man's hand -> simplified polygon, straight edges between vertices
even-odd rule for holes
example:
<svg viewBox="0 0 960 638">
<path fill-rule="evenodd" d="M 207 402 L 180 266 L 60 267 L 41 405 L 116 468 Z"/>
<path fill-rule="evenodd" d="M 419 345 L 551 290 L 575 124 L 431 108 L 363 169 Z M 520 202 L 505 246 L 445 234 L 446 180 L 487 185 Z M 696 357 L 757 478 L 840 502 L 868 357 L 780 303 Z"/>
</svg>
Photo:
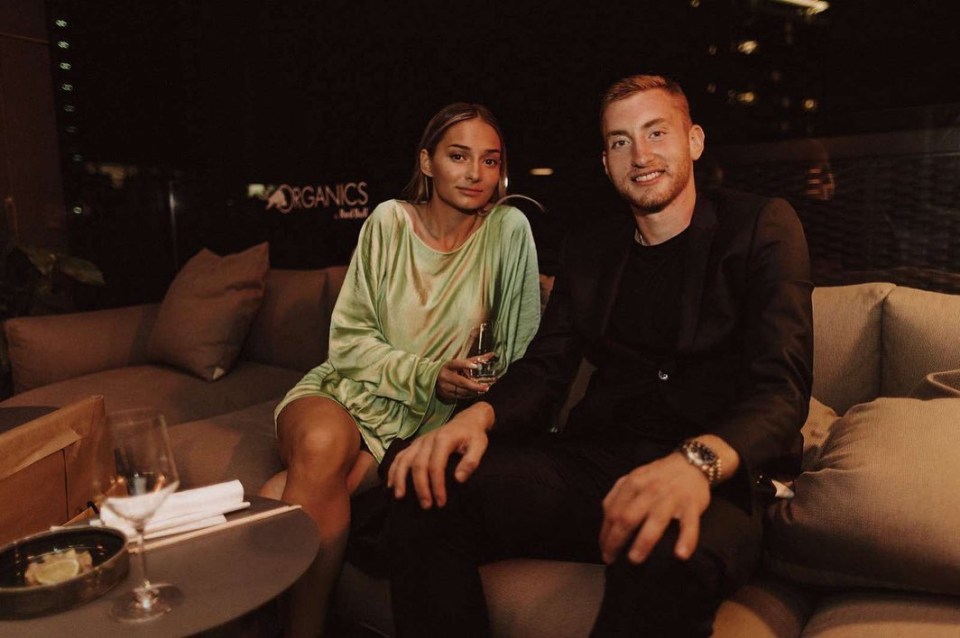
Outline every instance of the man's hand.
<svg viewBox="0 0 960 638">
<path fill-rule="evenodd" d="M 488 384 L 475 381 L 469 376 L 469 372 L 476 369 L 480 360 L 494 355 L 490 354 L 471 359 L 452 359 L 445 362 L 442 367 L 436 381 L 436 393 L 443 401 L 452 402 L 460 400 L 477 398 L 486 392 L 489 388 Z"/>
<path fill-rule="evenodd" d="M 415 491 L 422 507 L 426 509 L 435 504 L 442 508 L 446 502 L 445 472 L 450 456 L 455 452 L 463 455 L 454 472 L 457 481 L 463 483 L 474 472 L 487 448 L 488 442 L 487 431 L 494 425 L 494 411 L 488 403 L 479 402 L 458 414 L 451 421 L 437 429 L 415 439 L 408 448 L 398 453 L 389 469 L 387 477 L 387 488 L 393 490 L 395 498 L 399 499 L 405 497 L 408 476 L 412 478 Z"/>
<path fill-rule="evenodd" d="M 604 520 L 600 535 L 600 547 L 604 561 L 609 564 L 615 560 L 628 541 L 633 540 L 627 559 L 634 563 L 643 563 L 672 520 L 679 520 L 680 532 L 674 551 L 678 559 L 685 560 L 692 555 L 698 543 L 700 519 L 710 502 L 710 488 L 706 476 L 677 452 L 639 467 L 619 479 L 603 501 Z"/>
</svg>

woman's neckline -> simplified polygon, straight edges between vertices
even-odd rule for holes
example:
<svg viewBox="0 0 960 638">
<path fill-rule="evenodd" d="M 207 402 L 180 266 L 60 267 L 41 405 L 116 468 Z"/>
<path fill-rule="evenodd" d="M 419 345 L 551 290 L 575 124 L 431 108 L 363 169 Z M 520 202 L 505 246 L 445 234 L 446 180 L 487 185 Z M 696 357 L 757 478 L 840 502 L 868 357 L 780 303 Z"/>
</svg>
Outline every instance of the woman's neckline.
<svg viewBox="0 0 960 638">
<path fill-rule="evenodd" d="M 420 244 L 432 251 L 439 254 L 452 254 L 458 252 L 475 237 L 485 223 L 486 215 L 474 214 L 473 223 L 468 232 L 453 246 L 449 248 L 444 247 L 438 243 L 438 238 L 429 229 L 425 223 L 421 214 L 422 205 L 400 200 L 396 200 L 401 209 L 404 213 L 410 226 L 410 231 Z"/>
</svg>

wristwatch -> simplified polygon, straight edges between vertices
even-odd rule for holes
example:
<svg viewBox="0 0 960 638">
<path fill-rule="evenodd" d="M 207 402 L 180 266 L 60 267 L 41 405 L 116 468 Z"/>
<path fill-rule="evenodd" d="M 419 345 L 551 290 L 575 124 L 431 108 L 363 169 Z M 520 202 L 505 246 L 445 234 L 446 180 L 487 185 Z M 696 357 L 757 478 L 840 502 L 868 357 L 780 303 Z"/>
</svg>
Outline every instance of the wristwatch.
<svg viewBox="0 0 960 638">
<path fill-rule="evenodd" d="M 703 472 L 711 486 L 718 482 L 721 474 L 721 460 L 714 450 L 698 440 L 692 439 L 688 439 L 681 444 L 677 449 L 689 463 Z"/>
</svg>

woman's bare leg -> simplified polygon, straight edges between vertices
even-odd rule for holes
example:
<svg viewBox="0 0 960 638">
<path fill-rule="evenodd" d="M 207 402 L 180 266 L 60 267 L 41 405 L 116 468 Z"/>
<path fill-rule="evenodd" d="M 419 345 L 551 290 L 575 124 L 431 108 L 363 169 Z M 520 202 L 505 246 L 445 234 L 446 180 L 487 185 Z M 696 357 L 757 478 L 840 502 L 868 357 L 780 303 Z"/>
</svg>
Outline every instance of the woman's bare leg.
<svg viewBox="0 0 960 638">
<path fill-rule="evenodd" d="M 260 496 L 276 500 L 282 500 L 283 491 L 285 487 L 287 478 L 287 471 L 283 470 L 272 477 L 259 489 L 258 494 Z"/>
<path fill-rule="evenodd" d="M 281 455 L 289 469 L 269 480 L 259 492 L 264 495 L 300 505 L 316 524 L 320 539 L 320 551 L 314 563 L 291 590 L 290 626 L 287 634 L 293 636 L 314 636 L 322 633 L 330 597 L 342 564 L 350 523 L 350 495 L 360 487 L 376 482 L 376 464 L 372 456 L 360 450 L 360 436 L 354 421 L 342 406 L 331 400 L 319 397 L 305 397 L 290 403 L 278 417 L 278 430 Z"/>
</svg>

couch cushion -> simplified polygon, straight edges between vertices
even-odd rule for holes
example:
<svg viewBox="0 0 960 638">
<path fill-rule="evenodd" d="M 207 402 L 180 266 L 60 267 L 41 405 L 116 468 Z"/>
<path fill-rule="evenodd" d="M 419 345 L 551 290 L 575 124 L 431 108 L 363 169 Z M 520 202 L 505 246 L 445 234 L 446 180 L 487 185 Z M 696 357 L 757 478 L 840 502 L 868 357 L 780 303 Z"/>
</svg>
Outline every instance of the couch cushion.
<svg viewBox="0 0 960 638">
<path fill-rule="evenodd" d="M 713 638 L 794 638 L 800 635 L 815 606 L 815 596 L 788 583 L 766 577 L 759 576 L 739 589 L 736 593 L 720 605 L 715 621 Z"/>
<path fill-rule="evenodd" d="M 216 380 L 228 372 L 235 362 L 264 294 L 264 280 L 269 264 L 268 243 L 263 243 L 242 252 L 221 257 L 204 248 L 183 266 L 165 294 L 147 348 L 147 354 L 152 360 L 180 367 L 208 381 Z"/>
<path fill-rule="evenodd" d="M 240 480 L 246 494 L 256 494 L 265 481 L 283 468 L 278 452 L 273 413 L 278 401 L 271 400 L 211 418 L 177 424 L 169 427 L 169 435 L 183 488 L 198 487 L 236 479 Z"/>
<path fill-rule="evenodd" d="M 960 398 L 960 369 L 956 369 L 937 372 L 933 372 L 927 375 L 921 383 L 917 385 L 911 393 L 912 398 L 923 399 L 948 398 Z"/>
<path fill-rule="evenodd" d="M 927 373 L 935 371 L 960 368 L 960 332 L 957 328 L 960 315 L 960 296 L 931 292 L 898 286 L 886 299 L 884 308 L 881 394 L 885 396 L 908 396 Z"/>
<path fill-rule="evenodd" d="M 304 371 L 309 370 L 326 360 L 331 314 L 346 273 L 345 265 L 323 269 L 307 271 L 283 270 L 270 270 L 266 277 L 266 292 L 259 311 L 250 329 L 243 353 L 243 358 Z"/>
<path fill-rule="evenodd" d="M 500 561 L 482 566 L 480 571 L 491 616 L 492 635 L 501 638 L 578 638 L 588 635 L 598 612 L 603 592 L 603 566 L 583 563 L 526 559 Z M 715 625 L 715 638 L 738 638 L 742 636 L 780 638 L 798 637 L 814 605 L 812 596 L 795 586 L 763 577 L 748 584 L 720 606 Z M 340 577 L 335 597 L 334 608 L 345 635 L 363 628 L 362 635 L 394 636 L 388 580 L 367 574 L 348 562 Z"/>
<path fill-rule="evenodd" d="M 960 599 L 954 597 L 905 593 L 867 592 L 849 592 L 826 597 L 820 604 L 809 621 L 804 631 L 804 638 L 956 638 L 960 633 Z"/>
<path fill-rule="evenodd" d="M 960 546 L 955 535 L 960 523 L 960 473 L 956 472 L 956 442 L 960 436 L 960 398 L 941 398 L 924 401 L 910 398 L 883 398 L 856 406 L 832 423 L 817 455 L 804 455 L 812 461 L 795 481 L 796 498 L 780 502 L 770 509 L 767 562 L 774 573 L 805 583 L 830 586 L 865 586 L 960 594 Z"/>
<path fill-rule="evenodd" d="M 528 636 L 550 636 L 574 638 L 588 635 L 598 612 L 603 592 L 604 567 L 600 565 L 571 562 L 522 559 L 495 562 L 480 569 L 488 605 L 492 609 L 491 624 L 494 635 L 515 637 Z"/>
<path fill-rule="evenodd" d="M 299 371 L 240 360 L 231 373 L 216 383 L 211 384 L 181 370 L 163 365 L 133 366 L 95 373 L 56 383 L 16 395 L 3 402 L 0 406 L 17 406 L 40 405 L 62 406 L 93 394 L 103 394 L 109 410 L 142 407 L 153 407 L 163 412 L 169 424 L 196 420 L 230 412 L 270 399 L 278 400 L 303 376 Z"/>
<path fill-rule="evenodd" d="M 844 286 L 815 288 L 813 293 L 814 353 L 813 395 L 842 415 L 851 405 L 875 399 L 880 394 L 881 354 L 881 324 L 884 300 L 896 286 L 886 283 L 875 283 Z"/>
<path fill-rule="evenodd" d="M 519 559 L 496 562 L 482 566 L 480 572 L 491 616 L 492 635 L 501 638 L 577 638 L 588 635 L 598 610 L 603 591 L 603 566 L 572 562 Z M 394 636 L 388 580 L 367 574 L 348 562 L 338 582 L 335 605 L 339 619 L 350 631 L 363 626 L 371 635 Z"/>
<path fill-rule="evenodd" d="M 815 398 L 811 398 L 807 418 L 802 428 L 803 440 L 804 445 L 803 452 L 802 469 L 812 469 L 816 466 L 835 421 L 840 418 L 833 409 L 823 404 Z"/>
</svg>

